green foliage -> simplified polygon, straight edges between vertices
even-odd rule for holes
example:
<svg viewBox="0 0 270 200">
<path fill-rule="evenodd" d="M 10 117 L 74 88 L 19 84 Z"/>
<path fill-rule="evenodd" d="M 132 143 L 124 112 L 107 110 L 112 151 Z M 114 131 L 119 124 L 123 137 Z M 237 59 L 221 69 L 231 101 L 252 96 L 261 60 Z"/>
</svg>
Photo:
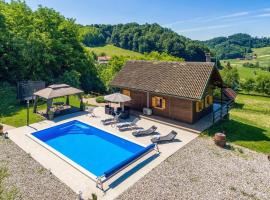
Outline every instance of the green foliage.
<svg viewBox="0 0 270 200">
<path fill-rule="evenodd" d="M 259 68 L 260 67 L 259 62 L 257 62 L 254 64 L 249 62 L 245 62 L 244 64 L 243 62 L 243 67 L 255 68 Z"/>
<path fill-rule="evenodd" d="M 96 97 L 96 102 L 99 103 L 105 103 L 106 101 L 104 98 L 104 96 L 100 96 Z"/>
<path fill-rule="evenodd" d="M 255 80 L 253 78 L 249 78 L 247 79 L 242 82 L 241 82 L 240 86 L 241 84 L 241 88 L 249 93 L 250 93 L 250 92 L 255 90 L 255 85 L 256 87 Z"/>
<path fill-rule="evenodd" d="M 223 80 L 225 83 L 225 84 L 234 89 L 237 89 L 239 84 L 239 76 L 237 68 L 233 67 L 230 67 L 226 66 L 223 71 Z"/>
<path fill-rule="evenodd" d="M 137 57 L 136 59 L 143 60 L 154 60 L 171 61 L 178 61 L 180 62 L 185 60 L 182 58 L 172 56 L 164 52 L 160 53 L 156 51 L 154 51 L 150 53 L 144 53 L 144 55 L 142 56 Z"/>
<path fill-rule="evenodd" d="M 62 82 L 77 88 L 80 88 L 80 80 L 81 74 L 78 72 L 74 70 L 70 70 L 72 71 L 66 71 L 61 78 L 61 82 Z"/>
<path fill-rule="evenodd" d="M 265 94 L 270 95 L 270 75 L 260 75 L 262 76 L 258 76 L 256 80 L 256 91 L 260 93 L 264 93 Z"/>
<path fill-rule="evenodd" d="M 252 37 L 250 35 L 246 34 L 238 33 L 240 34 L 235 34 L 228 37 L 219 37 L 211 39 L 204 42 L 211 50 L 215 52 L 216 56 L 220 59 L 228 59 L 239 58 L 244 57 L 247 53 L 251 53 L 252 52 L 251 48 L 256 48 L 268 46 L 270 45 L 270 38 L 262 37 L 264 38 Z"/>
<path fill-rule="evenodd" d="M 117 72 L 119 72 L 122 67 L 123 67 L 126 62 L 130 57 L 118 56 L 113 56 L 111 60 L 109 62 L 105 68 L 103 65 L 97 65 L 97 69 L 98 69 L 99 76 L 108 91 L 110 81 L 113 79 Z"/>
<path fill-rule="evenodd" d="M 106 42 L 104 37 L 98 28 L 89 26 L 85 26 L 80 28 L 80 38 L 83 43 L 87 46 L 100 46 L 105 44 L 105 42 Z"/>
<path fill-rule="evenodd" d="M 15 83 L 20 80 L 44 80 L 48 84 L 55 82 L 63 75 L 63 72 L 75 70 L 81 74 L 80 82 L 88 78 L 88 84 L 80 84 L 87 89 L 98 89 L 95 87 L 89 87 L 89 85 L 99 85 L 95 68 L 92 56 L 87 50 L 86 52 L 81 44 L 79 35 L 80 31 L 79 27 L 74 22 L 72 19 L 67 19 L 54 10 L 48 8 L 40 7 L 33 12 L 23 1 L 12 1 L 8 4 L 0 0 L 0 28 L 1 32 L 0 41 L 1 45 L 0 50 L 0 77 L 1 81 L 7 81 L 11 83 Z"/>
<path fill-rule="evenodd" d="M 107 25 L 94 25 L 91 27 L 97 28 L 106 40 L 106 44 L 112 44 L 118 47 L 142 53 L 149 53 L 153 51 L 161 52 L 165 52 L 173 56 L 178 57 L 184 58 L 185 60 L 200 61 L 205 61 L 205 52 L 209 52 L 209 50 L 204 44 L 197 41 L 193 41 L 189 39 L 179 35 L 175 32 L 167 28 L 164 28 L 157 24 L 146 24 L 140 25 L 136 23 L 127 23 L 129 24 Z M 94 43 L 84 43 L 89 46 L 94 46 Z"/>
</svg>

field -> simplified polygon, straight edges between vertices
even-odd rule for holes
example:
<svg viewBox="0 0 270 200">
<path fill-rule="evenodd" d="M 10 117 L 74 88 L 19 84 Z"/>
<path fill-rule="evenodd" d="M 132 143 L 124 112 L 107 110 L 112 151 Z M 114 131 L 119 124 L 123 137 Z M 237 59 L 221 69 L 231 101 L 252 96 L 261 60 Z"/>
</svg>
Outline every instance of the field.
<svg viewBox="0 0 270 200">
<path fill-rule="evenodd" d="M 27 110 L 26 105 L 22 105 L 17 101 L 16 96 L 16 87 L 7 86 L 5 87 L 0 87 L 1 104 L 0 105 L 0 123 L 6 124 L 11 126 L 18 127 L 26 125 L 27 115 Z M 38 122 L 43 120 L 45 119 L 41 116 L 33 113 L 33 103 L 31 103 L 30 106 L 30 114 L 29 118 L 30 124 Z M 79 101 L 77 97 L 71 95 L 70 100 L 70 105 L 74 106 L 79 107 Z M 47 104 L 43 101 L 39 101 L 38 110 L 41 109 L 45 109 Z M 64 102 L 66 100 L 63 98 L 56 98 L 58 99 L 54 99 L 54 102 L 60 101 Z"/>
<path fill-rule="evenodd" d="M 132 51 L 120 48 L 113 45 L 105 45 L 107 46 L 97 47 L 91 47 L 93 48 L 88 47 L 87 49 L 89 49 L 89 50 L 94 52 L 98 55 L 102 53 L 104 53 L 108 56 L 115 56 L 113 55 L 122 56 L 127 56 L 134 57 L 143 55 L 137 52 Z"/>
<path fill-rule="evenodd" d="M 228 61 L 230 62 L 231 66 L 236 67 L 237 67 L 238 71 L 239 71 L 240 79 L 254 78 L 256 76 L 265 74 L 269 74 L 269 72 L 262 70 L 259 68 L 253 68 L 243 67 L 242 65 L 247 62 L 255 64 L 258 62 L 259 62 L 260 67 L 269 67 L 270 65 L 270 47 L 266 47 L 262 48 L 254 48 L 253 50 L 254 54 L 257 54 L 257 59 L 249 60 L 238 60 L 236 59 L 222 60 L 221 63 L 224 67 Z"/>
<path fill-rule="evenodd" d="M 270 153 L 270 98 L 258 96 L 244 95 L 238 94 L 234 108 L 230 111 L 230 120 L 227 120 L 222 123 L 216 125 L 204 133 L 212 136 L 212 135 L 219 131 L 225 130 L 229 141 L 238 145 L 240 145 L 259 152 L 266 153 Z"/>
</svg>

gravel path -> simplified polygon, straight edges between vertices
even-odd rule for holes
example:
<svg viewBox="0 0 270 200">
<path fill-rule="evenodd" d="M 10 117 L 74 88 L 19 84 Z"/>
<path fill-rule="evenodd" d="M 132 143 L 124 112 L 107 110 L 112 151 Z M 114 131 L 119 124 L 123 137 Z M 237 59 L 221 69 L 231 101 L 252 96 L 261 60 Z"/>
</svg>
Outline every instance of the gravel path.
<svg viewBox="0 0 270 200">
<path fill-rule="evenodd" d="M 18 189 L 19 193 L 18 199 L 27 200 L 76 200 L 76 194 L 67 186 L 61 182 L 53 175 L 49 171 L 44 168 L 37 162 L 10 140 L 3 140 L 1 136 L 0 141 L 0 166 L 4 166 L 7 167 L 10 176 L 5 180 L 5 185 L 9 188 L 14 186 Z"/>
<path fill-rule="evenodd" d="M 213 143 L 211 139 L 199 137 L 174 154 L 121 195 L 117 198 L 122 200 L 145 199 L 167 199 L 186 199 L 203 200 L 235 199 L 270 200 L 270 163 L 265 155 L 253 152 L 243 148 L 233 146 L 231 150 L 226 150 L 216 147 Z"/>
</svg>

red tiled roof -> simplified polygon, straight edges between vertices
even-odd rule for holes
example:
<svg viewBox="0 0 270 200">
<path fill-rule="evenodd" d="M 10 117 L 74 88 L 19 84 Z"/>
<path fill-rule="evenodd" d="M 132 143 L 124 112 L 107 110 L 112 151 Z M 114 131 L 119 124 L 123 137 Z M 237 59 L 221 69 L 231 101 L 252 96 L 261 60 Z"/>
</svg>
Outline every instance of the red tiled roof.
<svg viewBox="0 0 270 200">
<path fill-rule="evenodd" d="M 233 89 L 229 88 L 225 88 L 224 87 L 223 92 L 226 96 L 232 100 L 236 100 L 235 99 L 237 95 L 237 94 Z"/>
</svg>

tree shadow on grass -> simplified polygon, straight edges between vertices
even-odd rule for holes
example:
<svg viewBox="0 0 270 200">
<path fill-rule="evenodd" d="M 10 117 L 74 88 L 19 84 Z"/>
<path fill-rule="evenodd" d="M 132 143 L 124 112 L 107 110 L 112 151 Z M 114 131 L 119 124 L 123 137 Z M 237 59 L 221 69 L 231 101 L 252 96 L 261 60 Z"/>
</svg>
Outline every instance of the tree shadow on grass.
<svg viewBox="0 0 270 200">
<path fill-rule="evenodd" d="M 266 129 L 261 128 L 251 125 L 243 123 L 238 121 L 232 120 L 226 120 L 215 125 L 209 129 L 204 132 L 204 134 L 206 134 L 210 136 L 212 136 L 217 132 L 221 132 L 225 131 L 227 138 L 228 142 L 248 141 L 250 142 L 255 141 L 253 142 L 260 141 L 269 141 L 270 143 L 270 137 L 266 135 L 267 131 Z"/>
<path fill-rule="evenodd" d="M 239 109 L 243 109 L 244 105 L 243 103 L 239 103 L 235 102 L 233 105 L 233 108 Z"/>
</svg>

